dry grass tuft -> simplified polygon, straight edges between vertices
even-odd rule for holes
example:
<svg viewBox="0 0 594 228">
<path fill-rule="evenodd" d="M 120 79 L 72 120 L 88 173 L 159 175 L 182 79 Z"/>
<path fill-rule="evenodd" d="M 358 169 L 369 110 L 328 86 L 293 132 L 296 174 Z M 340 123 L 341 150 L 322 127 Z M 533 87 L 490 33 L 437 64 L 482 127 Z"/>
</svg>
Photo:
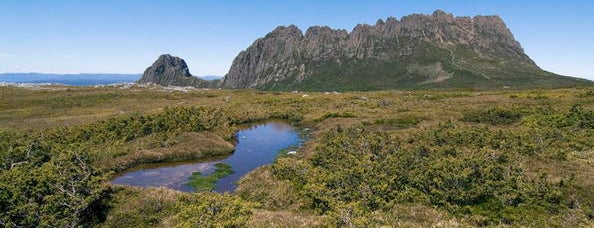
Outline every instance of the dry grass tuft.
<svg viewBox="0 0 594 228">
<path fill-rule="evenodd" d="M 178 143 L 169 147 L 141 150 L 136 151 L 114 159 L 106 159 L 105 161 L 97 162 L 105 168 L 110 168 L 114 170 L 123 170 L 139 164 L 154 163 L 166 161 L 180 161 L 206 158 L 230 154 L 234 149 L 234 145 L 224 140 L 221 136 L 207 132 L 194 132 L 190 133 L 184 133 L 175 138 Z"/>
</svg>

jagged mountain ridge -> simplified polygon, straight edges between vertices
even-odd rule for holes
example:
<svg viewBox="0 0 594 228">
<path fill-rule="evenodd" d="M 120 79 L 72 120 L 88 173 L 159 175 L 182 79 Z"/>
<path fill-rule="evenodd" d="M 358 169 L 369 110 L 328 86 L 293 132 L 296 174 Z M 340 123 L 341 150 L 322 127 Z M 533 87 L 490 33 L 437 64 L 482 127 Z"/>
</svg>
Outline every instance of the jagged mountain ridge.
<svg viewBox="0 0 594 228">
<path fill-rule="evenodd" d="M 294 25 L 281 26 L 259 39 L 235 58 L 227 75 L 222 79 L 221 86 L 225 88 L 249 88 L 286 90 L 290 89 L 313 90 L 369 90 L 403 88 L 464 87 L 482 88 L 505 87 L 567 86 L 592 83 L 586 80 L 556 75 L 542 70 L 525 54 L 523 49 L 501 18 L 495 16 L 455 17 L 451 14 L 439 10 L 430 15 L 415 14 L 403 17 L 400 21 L 390 16 L 386 21 L 380 20 L 374 25 L 359 24 L 350 33 L 341 29 L 332 29 L 326 26 L 312 26 L 304 33 Z"/>
</svg>

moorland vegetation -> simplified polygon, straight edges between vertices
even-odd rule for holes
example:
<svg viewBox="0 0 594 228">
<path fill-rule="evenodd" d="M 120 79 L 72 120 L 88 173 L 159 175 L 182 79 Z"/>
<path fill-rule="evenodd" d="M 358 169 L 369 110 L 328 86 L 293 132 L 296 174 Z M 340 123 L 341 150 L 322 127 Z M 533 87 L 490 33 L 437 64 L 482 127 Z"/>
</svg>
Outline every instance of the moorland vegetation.
<svg viewBox="0 0 594 228">
<path fill-rule="evenodd" d="M 202 90 L 175 91 L 156 87 L 72 87 L 51 86 L 38 88 L 0 87 L 0 224 L 6 227 L 65 227 L 86 226 L 109 227 L 203 227 L 338 226 L 357 227 L 380 226 L 535 226 L 586 227 L 594 225 L 594 103 L 593 88 L 476 91 L 466 90 L 437 90 L 328 93 L 270 92 L 248 90 Z M 196 159 L 225 155 L 233 152 L 234 132 L 247 124 L 269 120 L 279 120 L 312 130 L 312 138 L 293 155 L 280 156 L 273 164 L 261 167 L 242 178 L 235 192 L 224 194 L 209 192 L 184 193 L 162 188 L 141 188 L 110 185 L 109 181 L 115 174 L 139 164 Z"/>
</svg>

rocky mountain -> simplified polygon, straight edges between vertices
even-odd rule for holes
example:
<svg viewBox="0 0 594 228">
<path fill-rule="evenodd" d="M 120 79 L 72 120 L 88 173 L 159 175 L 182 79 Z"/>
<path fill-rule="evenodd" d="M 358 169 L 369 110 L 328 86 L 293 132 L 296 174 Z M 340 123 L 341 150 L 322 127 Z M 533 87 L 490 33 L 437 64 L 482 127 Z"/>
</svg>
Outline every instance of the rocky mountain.
<svg viewBox="0 0 594 228">
<path fill-rule="evenodd" d="M 151 66 L 147 68 L 141 78 L 136 82 L 141 84 L 151 83 L 166 86 L 183 86 L 206 87 L 214 87 L 219 84 L 219 80 L 212 80 L 210 81 L 201 79 L 192 75 L 189 71 L 187 64 L 183 59 L 167 54 L 163 54 Z"/>
<path fill-rule="evenodd" d="M 527 55 L 499 16 L 455 17 L 451 14 L 439 10 L 430 15 L 413 14 L 399 19 L 391 17 L 386 20 L 378 20 L 375 25 L 358 24 L 351 32 L 322 26 L 311 27 L 304 33 L 295 26 L 281 26 L 259 39 L 235 58 L 227 75 L 222 79 L 221 86 L 227 88 L 249 88 L 283 90 L 375 90 L 379 89 L 456 87 L 467 88 L 550 87 L 591 84 L 588 80 L 556 75 L 540 69 Z"/>
</svg>

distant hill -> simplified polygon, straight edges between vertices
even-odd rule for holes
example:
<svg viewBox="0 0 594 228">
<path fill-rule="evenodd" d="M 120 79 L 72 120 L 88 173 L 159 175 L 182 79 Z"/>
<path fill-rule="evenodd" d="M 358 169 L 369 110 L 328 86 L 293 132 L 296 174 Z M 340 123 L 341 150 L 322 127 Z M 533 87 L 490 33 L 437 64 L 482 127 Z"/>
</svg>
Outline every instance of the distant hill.
<svg viewBox="0 0 594 228">
<path fill-rule="evenodd" d="M 223 78 L 223 76 L 207 75 L 203 76 L 197 76 L 200 78 L 204 80 L 211 81 L 215 80 L 219 80 Z"/>
<path fill-rule="evenodd" d="M 54 74 L 32 73 L 2 73 L 0 76 L 0 82 L 21 83 L 52 83 L 69 85 L 82 86 L 105 84 L 126 83 L 137 81 L 140 76 L 139 74 Z"/>
<path fill-rule="evenodd" d="M 524 51 L 500 17 L 493 16 L 455 17 L 451 14 L 438 10 L 431 15 L 414 14 L 398 19 L 391 17 L 386 20 L 378 20 L 375 25 L 359 24 L 351 32 L 322 26 L 311 27 L 304 33 L 295 26 L 280 26 L 265 36 L 256 40 L 251 46 L 237 55 L 227 75 L 222 79 L 221 86 L 225 88 L 251 88 L 277 90 L 314 90 L 321 91 L 435 88 L 516 88 L 539 87 L 561 87 L 577 85 L 592 85 L 592 81 L 576 78 L 557 75 L 540 69 Z"/>
</svg>

